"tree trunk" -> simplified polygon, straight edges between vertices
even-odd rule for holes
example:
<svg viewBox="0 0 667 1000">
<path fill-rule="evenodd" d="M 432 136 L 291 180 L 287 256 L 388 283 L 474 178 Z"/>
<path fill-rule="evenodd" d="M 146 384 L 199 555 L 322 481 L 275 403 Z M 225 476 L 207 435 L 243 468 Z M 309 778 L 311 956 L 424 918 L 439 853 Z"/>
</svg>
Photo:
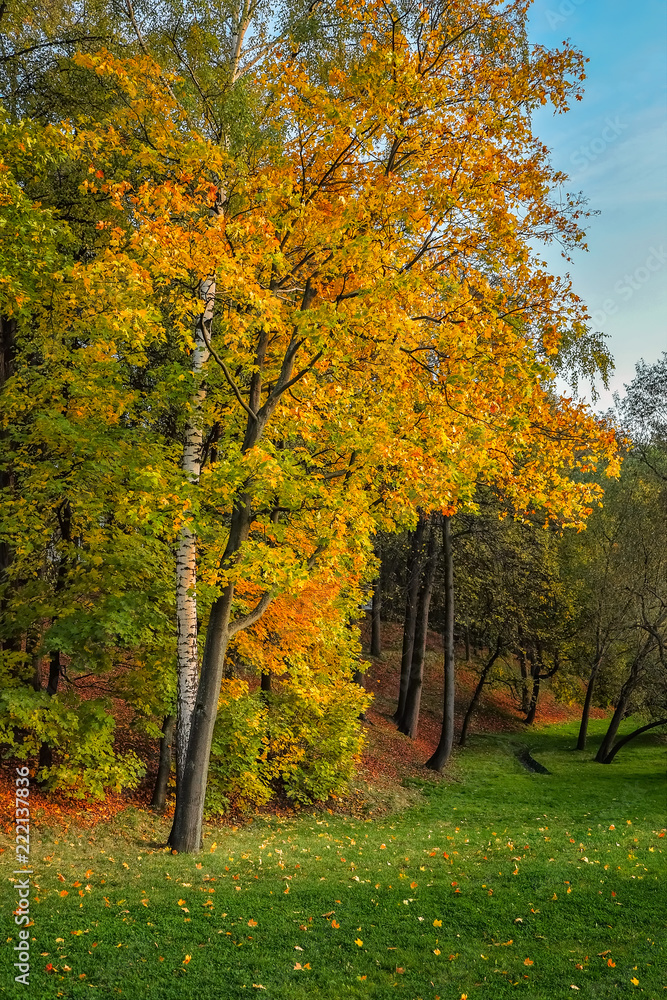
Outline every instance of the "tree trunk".
<svg viewBox="0 0 667 1000">
<path fill-rule="evenodd" d="M 272 677 L 271 672 L 262 671 L 260 681 L 260 689 L 263 694 L 267 694 L 271 692 L 272 686 Z"/>
<path fill-rule="evenodd" d="M 594 662 L 590 671 L 583 708 L 576 749 L 581 751 L 585 750 L 587 738 L 587 732 L 590 712 L 596 676 L 601 662 L 601 655 Z"/>
<path fill-rule="evenodd" d="M 183 773 L 196 697 L 198 681 L 198 668 L 196 535 L 187 523 L 181 528 L 176 556 L 177 665 L 177 779 Z M 210 278 L 200 284 L 200 297 L 205 304 L 203 313 L 196 323 L 192 367 L 196 388 L 190 404 L 190 414 L 186 425 L 181 467 L 190 483 L 197 484 L 201 472 L 202 442 L 201 412 L 206 396 L 206 391 L 201 382 L 202 371 L 209 357 L 206 340 L 210 335 L 216 291 L 216 279 Z"/>
<path fill-rule="evenodd" d="M 12 374 L 13 374 L 16 342 L 16 321 L 0 315 L 0 391 Z M 0 583 L 4 583 L 7 572 L 12 562 L 12 551 L 8 542 L 3 539 L 0 543 Z M 11 470 L 4 470 L 0 472 L 0 489 L 6 489 L 11 486 L 13 477 Z M 14 649 L 16 644 L 12 642 L 12 636 L 6 636 L 0 645 L 1 649 Z M 0 605 L 0 612 L 6 621 L 5 607 L 7 602 L 5 598 Z M 0 444 L 7 436 L 7 431 L 0 427 Z M 3 444 L 3 450 L 7 446 Z"/>
<path fill-rule="evenodd" d="M 523 648 L 519 647 L 517 651 L 521 677 L 521 711 L 527 715 L 529 707 L 528 674 L 525 651 Z"/>
<path fill-rule="evenodd" d="M 428 628 L 429 612 L 437 566 L 437 539 L 435 526 L 433 526 L 430 533 L 427 562 L 422 586 L 419 593 L 411 667 L 403 714 L 399 723 L 399 731 L 414 739 L 417 731 L 423 683 L 423 674 Z"/>
<path fill-rule="evenodd" d="M 526 718 L 523 720 L 526 725 L 531 725 L 534 723 L 539 695 L 540 689 L 540 684 L 542 676 L 538 665 L 537 671 L 533 676 L 533 683 L 530 704 Z"/>
<path fill-rule="evenodd" d="M 46 690 L 49 697 L 53 697 L 57 692 L 62 671 L 61 654 L 59 650 L 51 650 L 49 661 L 49 672 Z M 58 519 L 62 540 L 68 544 L 71 540 L 71 509 L 69 500 L 65 500 L 58 510 Z M 40 747 L 38 762 L 38 770 L 52 766 L 52 750 L 47 742 L 43 742 Z M 64 552 L 59 563 L 54 591 L 56 595 L 60 594 L 64 588 L 66 575 L 66 556 Z"/>
<path fill-rule="evenodd" d="M 234 596 L 234 581 L 226 584 L 211 608 L 202 663 L 184 764 L 177 774 L 176 808 L 169 843 L 176 852 L 198 852 L 201 848 L 204 804 L 214 727 L 227 649 L 233 634 L 257 622 L 273 598 L 273 591 L 266 591 L 253 610 L 232 622 L 231 613 Z M 279 400 L 291 383 L 295 357 L 301 343 L 296 329 L 285 352 L 277 381 L 269 391 L 266 402 L 261 406 L 262 372 L 268 336 L 266 330 L 260 334 L 257 352 L 257 368 L 251 379 L 249 394 L 248 418 L 241 451 L 244 455 L 259 442 Z M 228 540 L 220 565 L 226 566 L 235 561 L 242 546 L 247 539 L 252 518 L 250 497 L 242 492 L 233 506 Z M 316 294 L 309 280 L 305 288 L 301 309 L 308 309 Z"/>
<path fill-rule="evenodd" d="M 451 516 L 446 516 L 443 520 L 443 546 L 445 583 L 444 632 L 444 696 L 442 729 L 439 744 L 431 758 L 426 762 L 426 766 L 440 772 L 450 758 L 454 735 L 455 669 L 454 633 L 454 594 L 453 557 L 451 535 Z"/>
<path fill-rule="evenodd" d="M 371 626 L 370 656 L 379 658 L 382 654 L 381 627 L 382 587 L 382 573 L 380 568 L 380 574 L 375 584 L 372 597 Z"/>
<path fill-rule="evenodd" d="M 423 538 L 425 527 L 425 520 L 420 516 L 419 521 L 415 530 L 412 534 L 410 550 L 410 567 L 406 590 L 406 601 L 403 636 L 399 692 L 397 708 L 393 718 L 398 723 L 402 718 L 405 707 L 414 647 L 418 598 L 422 568 L 422 561 Z"/>
<path fill-rule="evenodd" d="M 601 762 L 605 764 L 610 764 L 620 749 L 626 744 L 633 739 L 647 731 L 658 726 L 667 725 L 667 717 L 663 719 L 647 724 L 637 729 L 623 737 L 606 756 Z"/>
<path fill-rule="evenodd" d="M 172 755 L 171 750 L 177 716 L 169 714 L 163 719 L 162 736 L 160 741 L 159 764 L 150 807 L 163 812 L 166 805 L 167 789 L 171 768 Z"/>
<path fill-rule="evenodd" d="M 470 635 L 468 622 L 466 621 L 464 628 L 464 637 L 465 657 L 465 661 L 468 662 L 470 661 Z"/>
<path fill-rule="evenodd" d="M 631 692 L 631 689 L 627 690 L 625 684 L 621 691 L 614 713 L 595 757 L 595 762 L 604 763 L 611 751 L 617 735 L 620 724 L 625 715 Z"/>
<path fill-rule="evenodd" d="M 49 668 L 49 674 L 46 692 L 50 697 L 54 696 L 58 691 L 59 681 L 61 673 L 60 651 L 52 651 L 50 655 Z M 45 740 L 40 747 L 38 759 L 38 771 L 51 767 L 53 760 L 53 754 L 50 746 Z M 42 779 L 38 779 L 38 784 L 42 784 Z"/>
<path fill-rule="evenodd" d="M 461 733 L 459 741 L 459 745 L 465 747 L 468 729 L 478 701 L 490 670 L 501 652 L 501 645 L 500 638 L 498 638 L 495 651 L 491 657 L 484 666 L 474 693 L 470 702 L 463 721 Z"/>
<path fill-rule="evenodd" d="M 37 624 L 33 624 L 28 631 L 26 638 L 26 654 L 31 656 L 32 670 L 31 687 L 36 691 L 41 690 L 42 686 L 41 676 L 42 658 L 39 649 L 42 640 L 41 629 Z"/>
</svg>

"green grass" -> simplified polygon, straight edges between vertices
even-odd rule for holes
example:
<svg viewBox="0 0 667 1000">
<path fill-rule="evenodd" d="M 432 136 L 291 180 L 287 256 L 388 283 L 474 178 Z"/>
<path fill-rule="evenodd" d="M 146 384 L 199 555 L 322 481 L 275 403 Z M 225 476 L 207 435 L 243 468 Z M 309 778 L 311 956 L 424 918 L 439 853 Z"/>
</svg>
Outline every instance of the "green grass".
<svg viewBox="0 0 667 1000">
<path fill-rule="evenodd" d="M 5 940 L 0 994 L 11 997 L 145 997 L 163 1000 L 223 1000 L 254 995 L 280 1000 L 402 997 L 411 1000 L 501 999 L 519 994 L 544 999 L 667 996 L 665 970 L 666 867 L 664 754 L 658 737 L 635 741 L 607 768 L 571 751 L 575 729 L 570 724 L 515 736 L 473 738 L 470 749 L 455 758 L 450 781 L 424 782 L 422 802 L 396 815 L 365 821 L 322 813 L 285 820 L 258 820 L 238 830 L 208 828 L 205 853 L 195 857 L 173 856 L 150 844 L 166 835 L 164 822 L 137 812 L 123 814 L 122 828 L 100 827 L 79 836 L 41 831 L 31 847 L 34 873 L 31 982 L 28 988 L 12 984 L 13 892 L 4 893 Z M 514 750 L 522 738 L 552 775 L 530 774 L 515 759 Z M 14 866 L 7 839 L 2 857 L 4 885 Z M 592 745 L 603 729 L 592 723 Z"/>
</svg>

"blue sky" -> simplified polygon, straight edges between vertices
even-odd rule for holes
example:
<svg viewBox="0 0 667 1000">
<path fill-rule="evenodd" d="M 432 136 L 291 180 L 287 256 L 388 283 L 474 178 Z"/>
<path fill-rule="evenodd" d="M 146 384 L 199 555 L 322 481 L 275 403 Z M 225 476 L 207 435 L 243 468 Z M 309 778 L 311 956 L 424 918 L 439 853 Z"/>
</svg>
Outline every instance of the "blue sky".
<svg viewBox="0 0 667 1000">
<path fill-rule="evenodd" d="M 535 0 L 530 17 L 530 40 L 552 48 L 567 38 L 589 58 L 585 96 L 563 117 L 544 109 L 533 117 L 536 133 L 552 150 L 552 164 L 570 175 L 567 190 L 580 191 L 589 199 L 589 208 L 601 212 L 588 222 L 588 253 L 578 251 L 571 265 L 561 259 L 559 247 L 549 247 L 544 255 L 553 271 L 571 273 L 575 291 L 583 297 L 594 319 L 593 328 L 605 331 L 616 365 L 611 388 L 620 391 L 633 378 L 635 362 L 643 357 L 648 363 L 656 360 L 667 346 L 667 4 L 658 0 Z M 596 408 L 607 409 L 612 396 L 604 392 Z"/>
</svg>

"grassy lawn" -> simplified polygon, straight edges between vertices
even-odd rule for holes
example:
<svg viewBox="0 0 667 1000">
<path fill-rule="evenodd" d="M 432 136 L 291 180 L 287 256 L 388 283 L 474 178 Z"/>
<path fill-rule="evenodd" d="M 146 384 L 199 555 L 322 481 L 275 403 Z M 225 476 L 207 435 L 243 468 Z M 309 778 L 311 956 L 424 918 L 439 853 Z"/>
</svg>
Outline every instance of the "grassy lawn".
<svg viewBox="0 0 667 1000">
<path fill-rule="evenodd" d="M 470 748 L 456 757 L 447 781 L 425 781 L 419 803 L 399 814 L 365 820 L 318 813 L 287 819 L 259 819 L 240 829 L 208 828 L 203 855 L 177 857 L 156 847 L 167 836 L 165 821 L 127 810 L 114 825 L 79 833 L 33 830 L 32 962 L 29 988 L 13 983 L 12 948 L 18 939 L 12 917 L 14 861 L 9 838 L 2 839 L 4 940 L 0 995 L 45 998 L 113 997 L 210 1000 L 256 995 L 278 1000 L 404 997 L 408 1000 L 499 999 L 520 994 L 547 1000 L 569 997 L 667 996 L 665 923 L 667 919 L 664 748 L 655 737 L 635 741 L 607 768 L 571 751 L 575 727 L 571 723 L 520 735 L 473 738 Z M 513 755 L 522 738 L 552 774 L 529 774 Z M 593 722 L 592 747 L 606 723 Z"/>
</svg>

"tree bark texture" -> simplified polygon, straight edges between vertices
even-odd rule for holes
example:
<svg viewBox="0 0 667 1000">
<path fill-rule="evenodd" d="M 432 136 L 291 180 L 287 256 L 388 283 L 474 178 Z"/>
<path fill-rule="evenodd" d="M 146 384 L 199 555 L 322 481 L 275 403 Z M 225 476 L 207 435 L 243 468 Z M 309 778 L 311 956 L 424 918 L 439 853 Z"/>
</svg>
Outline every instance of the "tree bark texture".
<svg viewBox="0 0 667 1000">
<path fill-rule="evenodd" d="M 605 764 L 610 764 L 620 749 L 629 742 L 638 736 L 650 730 L 659 726 L 667 725 L 667 718 L 663 718 L 640 727 L 625 736 L 615 745 L 601 762 Z"/>
<path fill-rule="evenodd" d="M 628 676 L 621 689 L 615 710 L 606 733 L 601 743 L 595 758 L 595 762 L 604 763 L 612 750 L 620 724 L 626 713 L 632 693 L 639 682 L 642 670 L 642 662 L 652 647 L 648 639 L 633 662 Z"/>
<path fill-rule="evenodd" d="M 177 774 L 176 808 L 169 843 L 177 852 L 198 852 L 201 848 L 204 804 L 213 734 L 226 654 L 230 639 L 238 631 L 251 625 L 261 617 L 273 598 L 273 591 L 266 591 L 253 610 L 232 622 L 231 613 L 234 596 L 234 582 L 229 582 L 211 607 L 202 662 L 184 764 Z M 242 448 L 243 454 L 257 445 L 282 395 L 293 383 L 292 376 L 296 354 L 302 342 L 296 328 L 284 355 L 279 376 L 261 407 L 262 371 L 268 336 L 266 332 L 260 334 L 257 352 L 257 368 L 251 380 L 249 393 L 248 418 Z M 242 492 L 232 510 L 229 536 L 220 566 L 227 566 L 235 560 L 249 533 L 252 517 L 250 496 Z M 304 292 L 301 309 L 308 309 L 315 294 L 309 281 Z"/>
<path fill-rule="evenodd" d="M 403 713 L 398 726 L 400 732 L 414 739 L 417 731 L 423 683 L 423 675 L 428 629 L 429 612 L 437 566 L 438 543 L 435 525 L 431 524 L 429 533 L 428 552 L 424 575 L 417 602 L 417 611 L 410 672 Z"/>
<path fill-rule="evenodd" d="M 398 724 L 402 718 L 405 707 L 414 647 L 418 599 L 423 563 L 423 540 L 425 528 L 425 520 L 420 516 L 417 526 L 411 537 L 408 574 L 406 589 L 406 598 L 398 702 L 394 719 Z"/>
<path fill-rule="evenodd" d="M 595 762 L 604 763 L 609 755 L 615 742 L 620 724 L 624 717 L 629 701 L 632 688 L 628 688 L 624 685 L 618 700 L 614 713 L 595 757 Z"/>
<path fill-rule="evenodd" d="M 187 523 L 181 528 L 176 557 L 177 664 L 177 776 L 183 772 L 195 703 L 198 681 L 197 593 L 197 549 L 195 533 Z M 216 287 L 215 278 L 201 282 L 200 295 L 204 303 L 204 310 L 195 327 L 195 344 L 192 361 L 192 372 L 196 385 L 190 406 L 190 414 L 186 424 L 181 468 L 190 482 L 196 484 L 200 478 L 203 439 L 201 413 L 207 392 L 201 381 L 202 372 L 210 354 L 206 341 L 210 334 L 213 317 Z"/>
<path fill-rule="evenodd" d="M 171 770 L 172 751 L 171 751 L 177 717 L 173 714 L 169 714 L 163 719 L 162 734 L 160 744 L 158 769 L 150 807 L 160 811 L 165 811 L 168 783 Z"/>
<path fill-rule="evenodd" d="M 467 709 L 465 715 L 463 722 L 459 741 L 459 745 L 464 747 L 466 743 L 468 729 L 478 702 L 480 696 L 487 679 L 489 673 L 493 665 L 501 652 L 501 640 L 498 638 L 495 650 L 491 657 L 484 666 L 477 685 Z"/>
<path fill-rule="evenodd" d="M 528 672 L 525 650 L 520 646 L 517 651 L 519 663 L 521 679 L 521 711 L 526 714 L 528 713 L 529 705 Z M 522 639 L 519 635 L 519 641 Z"/>
<path fill-rule="evenodd" d="M 382 570 L 380 566 L 380 573 L 374 587 L 372 599 L 370 655 L 374 657 L 380 657 L 382 653 L 381 622 L 382 598 Z"/>
<path fill-rule="evenodd" d="M 451 516 L 446 516 L 443 520 L 443 550 L 445 586 L 444 617 L 444 686 L 443 719 L 439 744 L 431 758 L 426 762 L 426 766 L 437 771 L 441 771 L 451 756 L 454 734 L 455 676 L 454 623 L 454 590 L 453 555 L 451 533 Z"/>
<path fill-rule="evenodd" d="M 587 736 L 587 732 L 596 676 L 602 661 L 602 657 L 600 654 L 591 666 L 582 713 L 576 749 L 582 751 L 586 749 Z"/>
</svg>

